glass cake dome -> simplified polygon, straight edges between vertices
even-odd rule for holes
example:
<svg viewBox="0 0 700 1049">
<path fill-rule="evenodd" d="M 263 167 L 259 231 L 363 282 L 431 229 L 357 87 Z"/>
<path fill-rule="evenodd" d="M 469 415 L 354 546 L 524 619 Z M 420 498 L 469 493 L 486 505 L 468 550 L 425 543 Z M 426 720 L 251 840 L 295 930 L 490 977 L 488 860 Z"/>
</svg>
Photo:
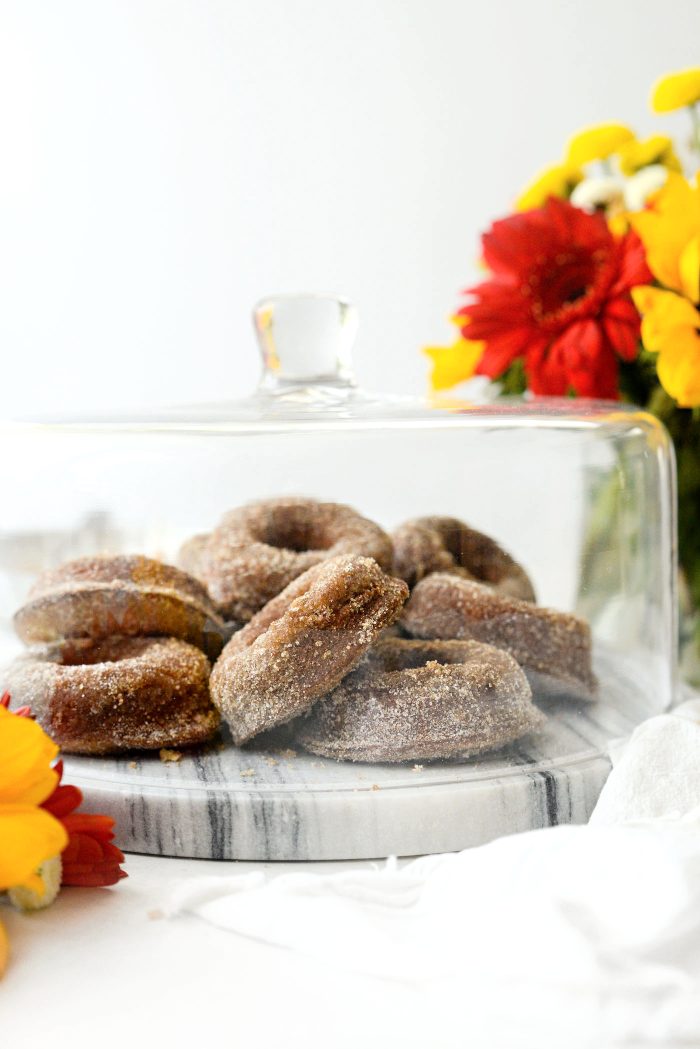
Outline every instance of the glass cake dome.
<svg viewBox="0 0 700 1049">
<path fill-rule="evenodd" d="M 507 623 L 523 614 L 523 593 L 498 595 L 500 635 L 419 625 L 418 588 L 439 576 L 447 590 L 475 582 L 478 592 L 491 587 L 488 566 L 462 565 L 448 530 L 460 523 L 490 539 L 533 587 L 536 607 L 556 610 L 562 622 L 590 626 L 592 670 L 598 685 L 582 693 L 553 660 L 545 675 L 526 673 L 539 719 L 529 732 L 495 748 L 465 750 L 432 759 L 404 748 L 401 760 L 338 760 L 300 745 L 294 719 L 237 747 L 225 723 L 211 743 L 191 750 L 172 741 L 166 747 L 106 755 L 66 754 L 67 776 L 82 787 L 90 803 L 115 816 L 121 847 L 162 854 L 255 859 L 324 859 L 444 851 L 482 842 L 506 831 L 587 818 L 610 767 L 608 745 L 673 702 L 676 678 L 676 565 L 673 450 L 657 419 L 628 405 L 565 400 L 428 403 L 366 394 L 356 386 L 350 365 L 357 315 L 350 303 L 331 295 L 273 297 L 257 305 L 254 315 L 264 369 L 258 390 L 247 399 L 113 417 L 27 420 L 3 426 L 0 471 L 5 498 L 0 526 L 0 659 L 5 667 L 24 650 L 13 621 L 38 576 L 78 557 L 137 554 L 183 566 L 182 545 L 214 531 L 226 513 L 258 501 L 297 497 L 350 507 L 391 535 L 408 521 L 444 519 L 440 556 L 407 579 L 416 613 L 382 624 L 399 643 L 470 638 L 505 649 L 528 671 L 528 660 L 509 645 Z M 365 649 L 350 666 L 354 690 L 378 703 Z M 241 618 L 222 613 L 224 640 L 242 628 Z M 286 541 L 295 553 L 320 549 L 317 539 Z M 293 689 L 303 695 L 308 664 L 301 662 Z M 421 649 L 423 663 L 442 664 L 440 653 Z M 349 679 L 341 673 L 330 689 L 343 688 Z M 515 628 L 521 647 L 531 636 Z"/>
</svg>

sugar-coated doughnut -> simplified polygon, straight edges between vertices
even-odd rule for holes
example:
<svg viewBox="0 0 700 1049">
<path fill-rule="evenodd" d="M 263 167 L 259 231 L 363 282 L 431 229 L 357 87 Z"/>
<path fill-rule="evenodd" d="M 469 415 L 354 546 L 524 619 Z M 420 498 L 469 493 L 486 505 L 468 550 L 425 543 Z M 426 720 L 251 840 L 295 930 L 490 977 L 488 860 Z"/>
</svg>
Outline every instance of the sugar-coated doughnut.
<svg viewBox="0 0 700 1049">
<path fill-rule="evenodd" d="M 541 688 L 547 693 L 570 692 L 581 698 L 594 698 L 597 693 L 597 683 L 592 670 L 591 634 L 588 624 L 577 616 L 538 606 L 499 594 L 489 587 L 454 575 L 435 573 L 418 582 L 402 616 L 402 626 L 414 637 L 441 639 L 474 639 L 508 651 L 526 671 L 536 696 Z"/>
<path fill-rule="evenodd" d="M 221 719 L 208 696 L 209 661 L 200 649 L 176 638 L 72 639 L 37 647 L 17 658 L 6 671 L 3 682 L 17 705 L 29 705 L 40 724 L 66 753 L 105 754 L 134 749 L 153 749 L 194 745 L 212 737 Z"/>
<path fill-rule="evenodd" d="M 48 642 L 61 639 L 85 637 L 96 640 L 116 636 L 171 636 L 190 642 L 215 655 L 222 647 L 223 623 L 201 583 L 178 568 L 143 556 L 95 556 L 76 559 L 42 574 L 32 588 L 26 602 L 14 616 L 16 632 L 25 643 Z"/>
<path fill-rule="evenodd" d="M 360 556 L 341 556 L 324 561 L 308 570 L 265 606 L 249 623 L 230 640 L 213 669 L 210 683 L 212 699 L 228 723 L 235 742 L 240 745 L 261 732 L 288 721 L 309 709 L 316 701 L 337 685 L 355 666 L 383 628 L 395 620 L 409 593 L 405 583 L 384 574 L 375 561 Z"/>
<path fill-rule="evenodd" d="M 323 560 L 342 555 L 358 555 L 372 558 L 385 570 L 391 569 L 393 551 L 390 538 L 380 527 L 348 506 L 305 498 L 284 497 L 252 503 L 229 512 L 210 535 L 198 535 L 184 543 L 178 561 L 204 583 L 213 601 L 226 618 L 246 622 L 269 601 L 306 570 Z"/>
<path fill-rule="evenodd" d="M 544 718 L 531 701 L 531 691 L 522 669 L 507 652 L 475 641 L 424 641 L 393 638 L 377 643 L 358 668 L 327 697 L 318 702 L 306 716 L 295 723 L 297 741 L 313 753 L 330 758 L 366 762 L 388 762 L 424 760 L 479 753 L 500 748 L 542 725 Z"/>
<path fill-rule="evenodd" d="M 535 601 L 534 588 L 525 570 L 489 536 L 475 530 L 456 518 L 440 516 L 430 516 L 410 520 L 396 529 L 392 536 L 394 547 L 394 574 L 402 578 L 412 587 L 429 574 L 435 572 L 447 572 L 488 584 L 501 594 L 529 601 Z"/>
</svg>

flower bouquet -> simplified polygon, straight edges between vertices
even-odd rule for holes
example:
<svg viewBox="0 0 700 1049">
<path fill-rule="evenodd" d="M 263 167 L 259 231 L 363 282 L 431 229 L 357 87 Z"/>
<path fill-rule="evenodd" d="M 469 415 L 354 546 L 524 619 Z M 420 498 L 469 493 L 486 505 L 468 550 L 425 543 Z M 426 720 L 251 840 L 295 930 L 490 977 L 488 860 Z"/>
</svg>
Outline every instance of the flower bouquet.
<svg viewBox="0 0 700 1049">
<path fill-rule="evenodd" d="M 691 133 L 685 150 L 678 150 L 670 138 L 660 133 L 640 141 L 626 125 L 608 124 L 582 130 L 570 139 L 562 160 L 539 174 L 518 198 L 514 213 L 494 223 L 482 238 L 482 258 L 488 277 L 465 291 L 465 300 L 452 319 L 459 332 L 453 344 L 425 349 L 432 362 L 431 386 L 440 392 L 479 375 L 498 382 L 500 392 L 542 396 L 568 396 L 631 401 L 663 420 L 674 442 L 678 466 L 679 556 L 682 573 L 682 597 L 686 612 L 700 609 L 700 172 L 700 68 L 696 68 L 666 75 L 651 90 L 651 109 L 658 114 L 686 107 L 691 118 Z M 695 613 L 690 659 L 691 677 L 700 653 L 700 617 Z M 686 174 L 678 156 L 687 154 Z"/>
</svg>

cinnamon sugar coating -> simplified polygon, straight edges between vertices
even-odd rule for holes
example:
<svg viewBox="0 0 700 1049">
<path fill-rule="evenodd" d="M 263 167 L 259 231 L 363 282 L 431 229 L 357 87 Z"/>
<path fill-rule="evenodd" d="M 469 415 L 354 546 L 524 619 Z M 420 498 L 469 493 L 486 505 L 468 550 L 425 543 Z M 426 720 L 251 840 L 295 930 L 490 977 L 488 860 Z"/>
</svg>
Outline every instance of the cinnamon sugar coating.
<svg viewBox="0 0 700 1049">
<path fill-rule="evenodd" d="M 391 570 L 392 546 L 390 538 L 380 527 L 348 506 L 295 497 L 283 497 L 252 503 L 227 513 L 217 528 L 208 536 L 195 536 L 182 547 L 178 560 L 204 582 L 213 601 L 226 618 L 247 622 L 262 607 L 305 571 L 324 560 L 341 555 L 359 555 L 372 558 L 384 569 Z"/>
<path fill-rule="evenodd" d="M 373 559 L 357 556 L 341 556 L 324 561 L 308 570 L 265 606 L 226 646 L 213 670 L 210 683 L 212 699 L 228 723 L 235 742 L 240 745 L 261 732 L 284 723 L 308 710 L 315 702 L 336 686 L 357 664 L 382 629 L 396 619 L 409 593 L 404 582 L 385 575 Z"/>
<path fill-rule="evenodd" d="M 525 570 L 490 537 L 471 528 L 456 518 L 437 516 L 427 516 L 405 522 L 392 535 L 394 547 L 394 574 L 402 578 L 412 587 L 432 572 L 446 572 L 487 584 L 503 595 L 530 601 L 535 601 L 534 588 Z"/>
<path fill-rule="evenodd" d="M 326 757 L 361 762 L 393 762 L 445 758 L 459 754 L 473 755 L 501 747 L 538 728 L 545 720 L 531 701 L 531 693 L 526 677 L 514 659 L 504 651 L 473 641 L 415 641 L 393 638 L 377 643 L 356 671 L 347 677 L 327 698 L 316 704 L 307 716 L 296 723 L 296 739 L 310 752 Z"/>
<path fill-rule="evenodd" d="M 417 584 L 404 611 L 401 624 L 413 636 L 422 638 L 478 640 L 508 651 L 526 671 L 544 675 L 575 691 L 576 695 L 583 698 L 594 698 L 597 692 L 597 683 L 592 670 L 591 638 L 589 624 L 574 615 L 536 606 L 528 602 L 502 596 L 489 587 L 454 575 L 437 573 L 429 576 Z"/>
<path fill-rule="evenodd" d="M 65 638 L 85 638 L 100 639 L 115 636 L 170 636 L 185 640 L 204 649 L 213 655 L 220 651 L 222 644 L 223 621 L 215 610 L 202 584 L 176 567 L 142 556 L 95 556 L 76 559 L 42 574 L 30 591 L 27 602 L 14 616 L 14 626 L 20 638 L 27 643 L 48 642 Z"/>
<path fill-rule="evenodd" d="M 113 638 L 105 640 L 73 639 L 37 647 L 17 658 L 7 671 L 4 680 L 15 705 L 29 704 L 39 723 L 66 753 L 105 754 L 135 749 L 155 749 L 193 745 L 205 741 L 215 733 L 221 719 L 210 701 L 208 685 L 210 663 L 199 649 L 183 641 L 170 638 Z"/>
</svg>

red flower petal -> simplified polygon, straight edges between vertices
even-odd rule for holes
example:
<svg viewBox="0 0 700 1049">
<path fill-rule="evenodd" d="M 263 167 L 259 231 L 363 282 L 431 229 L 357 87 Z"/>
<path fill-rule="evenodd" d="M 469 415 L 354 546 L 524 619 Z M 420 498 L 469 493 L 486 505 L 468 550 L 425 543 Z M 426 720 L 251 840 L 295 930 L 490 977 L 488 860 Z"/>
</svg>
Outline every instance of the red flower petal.
<svg viewBox="0 0 700 1049">
<path fill-rule="evenodd" d="M 644 247 L 638 235 L 633 231 L 629 231 L 618 244 L 618 273 L 617 278 L 611 289 L 611 295 L 618 295 L 637 285 L 649 283 L 654 278 L 646 261 Z"/>
<path fill-rule="evenodd" d="M 32 717 L 31 711 L 30 707 L 26 705 L 15 709 L 12 713 L 16 716 L 21 717 Z M 9 709 L 9 705 L 11 701 L 11 694 L 6 690 L 0 697 L 0 707 L 7 709 Z"/>
<path fill-rule="evenodd" d="M 73 813 L 62 820 L 63 824 L 69 834 L 86 833 L 111 839 L 113 835 L 114 820 L 108 816 L 83 813 Z"/>
<path fill-rule="evenodd" d="M 532 262 L 534 244 L 533 240 L 537 230 L 538 223 L 531 220 L 531 213 L 522 213 L 494 223 L 490 231 L 482 236 L 483 259 L 489 269 L 501 279 L 514 284 L 523 273 L 527 272 Z"/>
<path fill-rule="evenodd" d="M 545 351 L 540 347 L 536 348 L 527 355 L 525 365 L 529 388 L 536 396 L 563 396 L 567 393 L 568 385 L 568 379 L 561 352 L 557 348 L 552 353 L 552 347 L 548 346 Z"/>
<path fill-rule="evenodd" d="M 531 340 L 531 333 L 529 329 L 514 328 L 510 330 L 505 330 L 489 339 L 483 354 L 477 366 L 476 373 L 494 378 L 500 376 L 512 364 L 515 359 L 523 354 Z"/>
<path fill-rule="evenodd" d="M 119 868 L 124 859 L 123 853 L 108 840 L 105 840 L 100 824 L 107 817 L 91 816 L 91 822 L 98 832 L 96 837 L 93 833 L 73 830 L 70 835 L 69 845 L 62 855 L 63 865 L 63 885 L 104 886 L 114 884 L 127 874 Z"/>
<path fill-rule="evenodd" d="M 629 298 L 612 299 L 606 306 L 601 320 L 607 340 L 618 356 L 625 360 L 633 360 L 637 355 L 639 347 L 640 327 L 640 318 L 635 306 Z"/>
<path fill-rule="evenodd" d="M 115 884 L 120 880 L 129 876 L 126 872 L 117 867 L 113 867 L 108 871 L 102 871 L 98 872 L 94 871 L 87 873 L 76 873 L 64 879 L 63 884 L 78 887 L 107 887 Z"/>
<path fill-rule="evenodd" d="M 558 342 L 558 348 L 563 358 L 571 387 L 579 396 L 606 399 L 615 399 L 617 395 L 617 368 L 614 356 L 606 341 L 601 326 L 590 320 L 573 325 L 563 334 Z"/>
<path fill-rule="evenodd" d="M 82 793 L 79 788 L 69 785 L 59 785 L 55 789 L 52 795 L 43 803 L 42 808 L 49 812 L 58 819 L 61 819 L 74 811 L 82 802 L 83 798 Z"/>
</svg>

